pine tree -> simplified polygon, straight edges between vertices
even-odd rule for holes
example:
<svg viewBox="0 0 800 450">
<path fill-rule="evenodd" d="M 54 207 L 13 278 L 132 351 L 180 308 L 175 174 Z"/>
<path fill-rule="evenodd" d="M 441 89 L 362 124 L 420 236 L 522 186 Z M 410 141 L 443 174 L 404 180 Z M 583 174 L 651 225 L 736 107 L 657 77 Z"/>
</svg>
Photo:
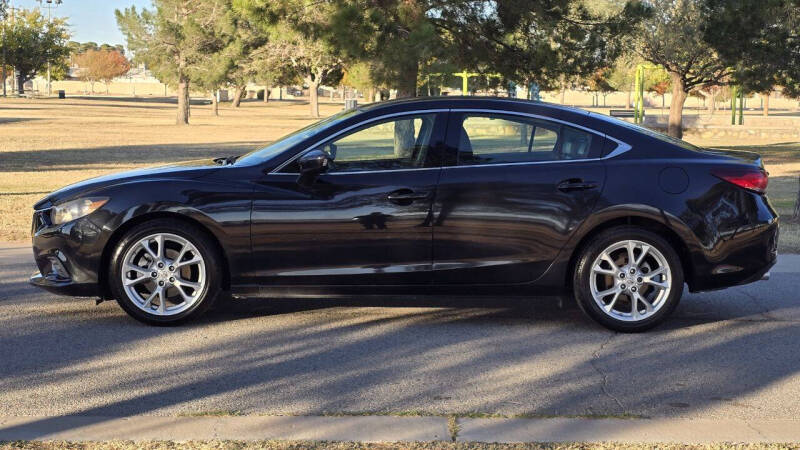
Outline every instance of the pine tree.
<svg viewBox="0 0 800 450">
<path fill-rule="evenodd" d="M 189 124 L 189 92 L 193 69 L 197 67 L 211 55 L 221 50 L 219 41 L 213 32 L 215 25 L 219 19 L 229 8 L 229 2 L 225 0 L 154 0 L 154 10 L 143 9 L 139 11 L 134 7 L 116 11 L 116 17 L 119 28 L 126 37 L 128 47 L 134 54 L 134 60 L 144 62 L 160 80 L 177 87 L 178 103 L 176 124 Z"/>
</svg>

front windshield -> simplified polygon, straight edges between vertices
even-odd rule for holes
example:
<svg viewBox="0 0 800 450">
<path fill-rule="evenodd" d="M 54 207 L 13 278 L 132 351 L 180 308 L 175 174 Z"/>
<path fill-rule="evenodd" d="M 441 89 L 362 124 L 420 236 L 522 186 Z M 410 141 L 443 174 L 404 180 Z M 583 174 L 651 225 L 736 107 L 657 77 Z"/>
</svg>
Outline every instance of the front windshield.
<svg viewBox="0 0 800 450">
<path fill-rule="evenodd" d="M 327 129 L 356 114 L 361 111 L 356 109 L 352 109 L 338 113 L 286 135 L 267 146 L 250 152 L 237 159 L 236 165 L 253 165 L 262 163 L 291 148 L 314 135 Z"/>
</svg>

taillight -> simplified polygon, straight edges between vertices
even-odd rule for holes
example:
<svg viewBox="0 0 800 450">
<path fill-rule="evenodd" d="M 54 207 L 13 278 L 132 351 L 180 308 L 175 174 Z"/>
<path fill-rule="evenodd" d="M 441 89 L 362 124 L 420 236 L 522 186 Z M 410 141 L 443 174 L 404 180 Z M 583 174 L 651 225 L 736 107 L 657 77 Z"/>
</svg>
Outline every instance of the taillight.
<svg viewBox="0 0 800 450">
<path fill-rule="evenodd" d="M 753 191 L 761 194 L 765 193 L 768 183 L 768 173 L 762 169 L 756 168 L 735 168 L 731 167 L 729 168 L 717 169 L 712 171 L 713 175 L 725 181 L 729 182 L 745 189 Z"/>
</svg>

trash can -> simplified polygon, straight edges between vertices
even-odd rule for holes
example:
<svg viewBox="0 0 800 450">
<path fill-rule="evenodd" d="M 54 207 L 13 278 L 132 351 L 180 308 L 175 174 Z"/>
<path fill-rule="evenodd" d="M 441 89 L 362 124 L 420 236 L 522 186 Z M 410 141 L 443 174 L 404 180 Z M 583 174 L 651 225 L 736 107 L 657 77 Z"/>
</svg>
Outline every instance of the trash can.
<svg viewBox="0 0 800 450">
<path fill-rule="evenodd" d="M 65 90 L 58 90 L 57 92 L 59 100 L 60 99 L 64 99 L 66 98 L 65 94 Z"/>
<path fill-rule="evenodd" d="M 357 106 L 357 99 L 353 98 L 349 99 L 346 99 L 345 102 L 344 109 L 347 110 L 355 109 Z"/>
</svg>

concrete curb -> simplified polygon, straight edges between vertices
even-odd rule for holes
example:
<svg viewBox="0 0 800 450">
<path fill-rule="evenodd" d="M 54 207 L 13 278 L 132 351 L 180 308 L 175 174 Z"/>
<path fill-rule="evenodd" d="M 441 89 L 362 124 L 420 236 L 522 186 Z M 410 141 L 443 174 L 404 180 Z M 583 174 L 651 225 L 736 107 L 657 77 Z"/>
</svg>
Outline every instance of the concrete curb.
<svg viewBox="0 0 800 450">
<path fill-rule="evenodd" d="M 720 442 L 779 443 L 800 442 L 800 420 L 750 420 L 662 419 L 594 419 L 555 418 L 551 419 L 459 419 L 460 430 L 458 436 L 459 441 L 508 443 L 531 442 L 617 442 L 698 444 Z"/>
<path fill-rule="evenodd" d="M 288 416 L 239 416 L 207 417 L 135 416 L 122 418 L 82 416 L 58 416 L 54 417 L 0 417 L 0 441 L 31 440 L 101 441 L 109 440 L 157 441 L 216 440 L 296 440 L 382 442 L 405 441 L 434 441 L 451 440 L 446 417 L 433 417 L 351 416 L 346 417 Z"/>
<path fill-rule="evenodd" d="M 214 417 L 134 416 L 128 417 L 46 416 L 42 417 L 0 417 L 0 441 L 31 440 L 101 441 L 114 440 L 149 441 L 234 440 L 252 441 L 265 440 L 351 441 L 368 442 L 451 441 L 447 417 L 345 416 L 228 416 Z M 800 442 L 800 420 L 614 419 L 553 418 L 545 419 L 497 418 L 457 419 L 459 442 L 511 443 L 532 442 L 587 442 L 688 443 L 697 444 L 719 442 L 784 443 Z"/>
</svg>

